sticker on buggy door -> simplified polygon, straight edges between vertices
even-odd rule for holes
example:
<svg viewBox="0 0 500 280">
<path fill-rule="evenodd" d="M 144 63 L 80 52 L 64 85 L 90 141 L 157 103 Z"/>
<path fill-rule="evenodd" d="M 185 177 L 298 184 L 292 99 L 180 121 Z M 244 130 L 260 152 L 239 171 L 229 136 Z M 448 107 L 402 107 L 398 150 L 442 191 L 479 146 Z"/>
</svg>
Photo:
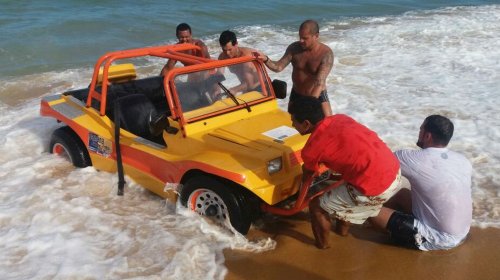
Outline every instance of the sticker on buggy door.
<svg viewBox="0 0 500 280">
<path fill-rule="evenodd" d="M 89 144 L 88 146 L 90 151 L 91 151 L 105 157 L 109 157 L 111 155 L 112 151 L 112 142 L 109 140 L 99 136 L 93 133 L 89 132 Z"/>
</svg>

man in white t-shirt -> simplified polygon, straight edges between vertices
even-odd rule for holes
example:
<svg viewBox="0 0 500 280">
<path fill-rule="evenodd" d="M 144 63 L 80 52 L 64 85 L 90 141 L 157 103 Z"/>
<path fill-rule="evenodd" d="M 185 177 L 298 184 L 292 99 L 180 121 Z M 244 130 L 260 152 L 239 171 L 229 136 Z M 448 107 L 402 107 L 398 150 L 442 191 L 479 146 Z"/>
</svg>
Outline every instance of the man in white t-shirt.
<svg viewBox="0 0 500 280">
<path fill-rule="evenodd" d="M 469 232 L 472 216 L 471 179 L 472 167 L 469 161 L 461 154 L 448 150 L 446 147 L 453 134 L 453 124 L 448 118 L 438 115 L 432 115 L 427 117 L 421 126 L 417 145 L 423 150 L 401 150 L 394 152 L 400 162 L 402 175 L 408 179 L 412 190 L 403 189 L 386 203 L 377 217 L 370 218 L 373 225 L 386 229 L 390 233 L 393 240 L 402 245 L 423 250 L 451 249 L 462 243 Z"/>
</svg>

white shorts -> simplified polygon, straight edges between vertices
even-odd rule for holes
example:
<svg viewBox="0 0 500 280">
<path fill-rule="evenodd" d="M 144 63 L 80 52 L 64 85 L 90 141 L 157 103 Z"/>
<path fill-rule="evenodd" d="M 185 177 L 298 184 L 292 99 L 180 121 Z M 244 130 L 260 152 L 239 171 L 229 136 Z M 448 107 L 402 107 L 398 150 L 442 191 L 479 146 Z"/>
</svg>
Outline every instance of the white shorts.
<svg viewBox="0 0 500 280">
<path fill-rule="evenodd" d="M 396 178 L 393 182 L 382 194 L 375 196 L 365 196 L 348 183 L 343 184 L 336 188 L 327 192 L 319 198 L 321 208 L 336 218 L 355 224 L 362 224 L 370 217 L 374 217 L 378 215 L 384 203 L 394 195 L 401 188 L 400 183 L 400 171 L 399 170 Z"/>
</svg>

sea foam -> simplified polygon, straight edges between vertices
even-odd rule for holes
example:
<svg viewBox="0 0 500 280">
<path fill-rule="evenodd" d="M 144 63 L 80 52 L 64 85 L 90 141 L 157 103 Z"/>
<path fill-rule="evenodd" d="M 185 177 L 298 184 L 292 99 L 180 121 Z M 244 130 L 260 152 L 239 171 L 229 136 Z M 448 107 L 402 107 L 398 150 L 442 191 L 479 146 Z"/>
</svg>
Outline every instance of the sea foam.
<svg viewBox="0 0 500 280">
<path fill-rule="evenodd" d="M 84 69 L 73 69 L 60 72 L 47 72 L 0 82 L 0 240 L 0 276 L 10 279 L 47 278 L 139 278 L 158 277 L 168 279 L 223 279 L 227 272 L 222 251 L 224 247 L 257 252 L 274 249 L 275 241 L 268 239 L 251 241 L 215 226 L 203 219 L 146 191 L 128 178 L 125 197 L 116 196 L 117 176 L 91 168 L 75 169 L 62 159 L 47 153 L 47 146 L 51 132 L 61 125 L 50 119 L 39 117 L 39 98 L 67 90 L 89 86 L 92 65 Z M 476 226 L 500 227 L 499 190 L 500 144 L 500 76 L 500 6 L 483 6 L 479 7 L 461 7 L 410 13 L 393 17 L 365 18 L 348 18 L 327 22 L 321 29 L 321 40 L 335 51 L 335 66 L 327 81 L 328 93 L 334 112 L 348 114 L 377 132 L 392 149 L 415 147 L 419 125 L 428 114 L 444 114 L 454 121 L 457 129 L 449 147 L 466 155 L 472 162 L 474 169 L 472 192 L 474 203 L 473 219 Z M 296 29 L 267 25 L 236 28 L 241 45 L 259 49 L 275 60 L 279 59 L 288 45 L 298 38 Z M 152 59 L 137 66 L 139 74 L 158 73 L 164 62 Z M 218 34 L 203 37 L 214 57 L 219 54 Z M 271 77 L 286 80 L 291 88 L 291 66 L 280 73 L 270 73 Z M 282 109 L 286 108 L 287 100 L 279 101 Z"/>
</svg>

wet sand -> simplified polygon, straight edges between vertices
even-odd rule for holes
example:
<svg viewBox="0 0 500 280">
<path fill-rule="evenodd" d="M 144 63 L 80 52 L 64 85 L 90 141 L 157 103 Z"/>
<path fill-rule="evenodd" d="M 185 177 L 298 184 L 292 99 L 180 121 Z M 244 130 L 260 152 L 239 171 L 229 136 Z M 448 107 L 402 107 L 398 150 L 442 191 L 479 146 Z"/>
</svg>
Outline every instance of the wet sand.
<svg viewBox="0 0 500 280">
<path fill-rule="evenodd" d="M 252 229 L 247 236 L 251 241 L 265 237 L 270 237 L 277 241 L 276 250 L 260 253 L 254 253 L 232 250 L 228 249 L 224 251 L 228 273 L 225 279 L 389 279 L 500 279 L 500 229 L 492 228 L 483 229 L 472 228 L 469 236 L 465 243 L 455 249 L 444 251 L 425 252 L 398 247 L 390 243 L 388 236 L 383 233 L 361 226 L 352 226 L 349 235 L 345 237 L 338 236 L 332 231 L 330 237 L 331 248 L 324 250 L 320 250 L 315 247 L 309 220 L 307 213 L 301 213 L 295 216 L 282 218 L 267 217 L 259 229 Z"/>
</svg>

